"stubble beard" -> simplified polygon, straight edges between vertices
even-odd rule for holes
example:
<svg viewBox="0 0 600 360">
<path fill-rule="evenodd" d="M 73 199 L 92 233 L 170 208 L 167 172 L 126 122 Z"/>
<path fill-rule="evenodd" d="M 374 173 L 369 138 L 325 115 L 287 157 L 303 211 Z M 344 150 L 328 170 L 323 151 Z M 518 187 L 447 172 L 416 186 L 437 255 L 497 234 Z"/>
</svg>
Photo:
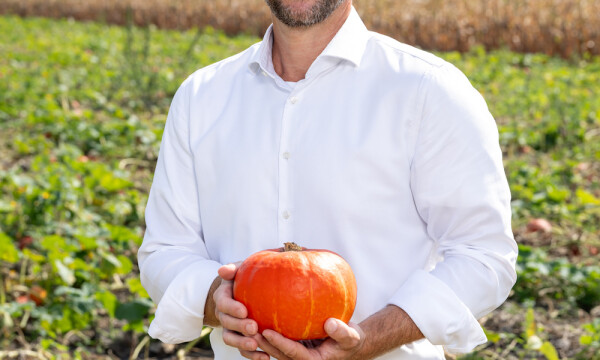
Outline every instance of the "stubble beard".
<svg viewBox="0 0 600 360">
<path fill-rule="evenodd" d="M 291 8 L 284 5 L 281 0 L 265 0 L 272 12 L 279 21 L 290 27 L 298 28 L 301 27 L 308 27 L 322 22 L 330 16 L 345 0 L 319 0 L 308 10 L 301 12 L 292 10 Z"/>
</svg>

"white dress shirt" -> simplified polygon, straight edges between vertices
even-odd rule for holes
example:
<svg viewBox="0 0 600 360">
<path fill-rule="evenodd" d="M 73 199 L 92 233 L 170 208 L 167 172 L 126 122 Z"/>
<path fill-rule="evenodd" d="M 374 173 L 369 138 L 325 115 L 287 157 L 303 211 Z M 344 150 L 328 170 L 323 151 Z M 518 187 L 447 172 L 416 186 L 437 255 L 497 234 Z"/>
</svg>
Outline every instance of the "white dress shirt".
<svg viewBox="0 0 600 360">
<path fill-rule="evenodd" d="M 263 41 L 239 54 L 195 72 L 182 85 L 174 97 L 167 120 L 146 212 L 147 229 L 139 255 L 142 283 L 158 306 L 148 334 L 167 343 L 179 343 L 199 337 L 203 323 L 203 311 L 208 291 L 220 265 L 243 260 L 252 253 L 293 241 L 304 247 L 330 249 L 344 257 L 354 270 L 358 287 L 357 305 L 352 321 L 359 322 L 391 303 L 407 312 L 427 338 L 399 348 L 379 359 L 444 359 L 442 346 L 449 352 L 467 352 L 487 340 L 477 319 L 503 303 L 515 281 L 516 245 L 511 232 L 510 194 L 502 164 L 497 128 L 484 100 L 459 70 L 435 56 L 366 30 L 354 8 L 345 24 L 299 82 L 289 85 L 275 73 L 272 62 L 272 29 L 268 30 Z M 216 359 L 242 359 L 237 350 L 223 344 L 219 327 L 210 336 Z"/>
</svg>

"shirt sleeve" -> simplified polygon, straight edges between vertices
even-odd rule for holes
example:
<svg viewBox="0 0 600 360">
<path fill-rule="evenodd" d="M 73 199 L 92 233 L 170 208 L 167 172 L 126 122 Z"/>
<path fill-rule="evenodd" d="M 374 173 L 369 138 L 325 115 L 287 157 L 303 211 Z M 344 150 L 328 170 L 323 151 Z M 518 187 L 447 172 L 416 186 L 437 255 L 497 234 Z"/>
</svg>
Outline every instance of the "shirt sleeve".
<svg viewBox="0 0 600 360">
<path fill-rule="evenodd" d="M 204 308 L 208 292 L 220 266 L 219 262 L 211 261 L 203 239 L 200 210 L 193 163 L 189 143 L 189 104 L 185 81 L 175 95 L 170 108 L 165 127 L 153 181 L 145 213 L 146 229 L 143 242 L 138 252 L 141 282 L 157 306 L 155 317 L 149 328 L 149 335 L 166 343 L 179 343 L 192 340 L 200 336 L 203 325 Z"/>
<path fill-rule="evenodd" d="M 477 319 L 490 312 L 504 302 L 516 280 L 515 266 L 517 251 L 511 228 L 510 193 L 503 167 L 497 128 L 484 100 L 460 71 L 450 64 L 445 64 L 424 76 L 421 87 L 420 126 L 411 169 L 411 187 L 418 212 L 426 224 L 429 237 L 435 241 L 437 263 L 432 271 L 420 270 L 411 275 L 389 301 L 406 311 L 429 341 L 436 345 L 443 345 L 449 353 L 466 353 L 487 340 Z"/>
</svg>

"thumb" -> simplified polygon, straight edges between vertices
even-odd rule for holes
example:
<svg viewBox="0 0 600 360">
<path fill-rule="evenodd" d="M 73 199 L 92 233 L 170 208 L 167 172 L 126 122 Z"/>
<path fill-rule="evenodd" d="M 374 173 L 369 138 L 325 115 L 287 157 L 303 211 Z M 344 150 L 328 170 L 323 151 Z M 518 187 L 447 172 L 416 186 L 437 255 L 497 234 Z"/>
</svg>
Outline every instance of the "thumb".
<svg viewBox="0 0 600 360">
<path fill-rule="evenodd" d="M 218 275 L 223 279 L 228 281 L 232 281 L 235 277 L 237 270 L 241 264 L 241 262 L 237 262 L 221 266 L 218 270 Z"/>
<path fill-rule="evenodd" d="M 346 350 L 351 349 L 361 344 L 364 338 L 364 333 L 357 324 L 352 324 L 354 323 L 347 324 L 340 320 L 331 318 L 325 322 L 324 328 L 330 338 L 337 342 L 340 348 Z"/>
</svg>

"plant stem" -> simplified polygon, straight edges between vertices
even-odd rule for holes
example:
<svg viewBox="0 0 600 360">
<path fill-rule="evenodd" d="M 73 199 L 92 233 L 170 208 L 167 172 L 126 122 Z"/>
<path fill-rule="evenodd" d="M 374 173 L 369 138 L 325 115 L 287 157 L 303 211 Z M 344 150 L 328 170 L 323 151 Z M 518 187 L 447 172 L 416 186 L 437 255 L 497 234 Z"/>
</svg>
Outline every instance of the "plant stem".
<svg viewBox="0 0 600 360">
<path fill-rule="evenodd" d="M 302 247 L 298 245 L 293 242 L 288 242 L 284 243 L 284 252 L 293 251 L 302 251 Z"/>
<path fill-rule="evenodd" d="M 149 336 L 145 336 L 142 340 L 136 347 L 130 358 L 131 360 L 136 359 L 137 359 L 140 353 L 143 348 L 150 340 Z"/>
<path fill-rule="evenodd" d="M 27 266 L 27 257 L 23 257 L 22 263 L 21 264 L 19 280 L 19 284 L 23 285 L 25 281 L 25 278 Z"/>
<path fill-rule="evenodd" d="M 6 302 L 6 297 L 4 279 L 0 270 L 0 304 L 5 304 Z"/>
</svg>

